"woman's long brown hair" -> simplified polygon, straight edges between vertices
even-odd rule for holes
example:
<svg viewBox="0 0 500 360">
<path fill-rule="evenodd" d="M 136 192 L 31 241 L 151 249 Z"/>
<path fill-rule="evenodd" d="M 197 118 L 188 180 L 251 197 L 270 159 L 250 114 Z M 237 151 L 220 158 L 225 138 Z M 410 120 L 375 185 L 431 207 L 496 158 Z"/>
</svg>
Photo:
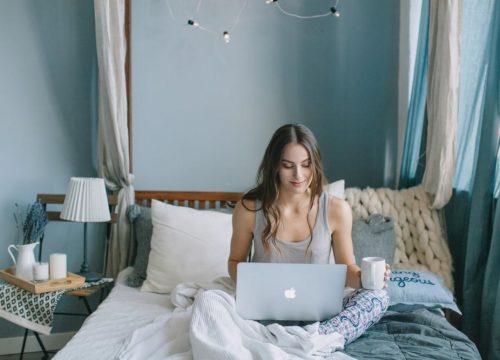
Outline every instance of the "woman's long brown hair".
<svg viewBox="0 0 500 360">
<path fill-rule="evenodd" d="M 280 220 L 280 213 L 275 203 L 279 194 L 279 176 L 278 172 L 280 166 L 282 153 L 285 146 L 291 143 L 303 145 L 309 155 L 311 163 L 313 176 L 310 186 L 310 201 L 307 219 L 311 237 L 308 248 L 312 240 L 312 227 L 309 221 L 309 213 L 313 207 L 315 198 L 321 194 L 323 187 L 326 183 L 319 147 L 317 141 L 312 132 L 306 126 L 299 124 L 286 124 L 277 129 L 273 135 L 268 145 L 258 170 L 256 186 L 244 194 L 242 204 L 246 209 L 251 210 L 245 204 L 245 200 L 261 200 L 261 208 L 254 211 L 262 210 L 266 221 L 266 225 L 263 231 L 261 239 L 263 245 L 265 249 L 269 249 L 269 238 L 276 247 L 276 235 Z"/>
</svg>

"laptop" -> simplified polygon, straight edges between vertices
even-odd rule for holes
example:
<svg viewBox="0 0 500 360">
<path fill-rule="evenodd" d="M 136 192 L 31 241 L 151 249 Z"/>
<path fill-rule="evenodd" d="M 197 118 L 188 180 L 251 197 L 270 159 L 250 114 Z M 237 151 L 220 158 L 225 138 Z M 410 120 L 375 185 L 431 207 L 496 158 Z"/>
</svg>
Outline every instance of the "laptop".
<svg viewBox="0 0 500 360">
<path fill-rule="evenodd" d="M 257 320 L 300 321 L 320 321 L 328 319 L 339 313 L 342 309 L 342 305 L 346 275 L 347 266 L 342 264 L 302 264 L 268 263 L 253 263 L 243 262 L 238 264 L 237 271 L 236 300 L 236 309 L 240 316 L 246 319 Z"/>
</svg>

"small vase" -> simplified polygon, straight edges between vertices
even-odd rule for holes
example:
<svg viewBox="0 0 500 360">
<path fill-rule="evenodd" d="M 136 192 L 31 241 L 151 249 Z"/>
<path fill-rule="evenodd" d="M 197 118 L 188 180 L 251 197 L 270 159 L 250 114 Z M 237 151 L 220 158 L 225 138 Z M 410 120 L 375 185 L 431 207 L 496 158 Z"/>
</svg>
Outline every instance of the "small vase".
<svg viewBox="0 0 500 360">
<path fill-rule="evenodd" d="M 8 251 L 15 265 L 15 276 L 23 279 L 29 281 L 33 281 L 33 266 L 35 263 L 34 249 L 38 242 L 22 245 L 8 245 Z M 16 250 L 18 253 L 17 258 L 14 257 L 12 250 Z"/>
</svg>

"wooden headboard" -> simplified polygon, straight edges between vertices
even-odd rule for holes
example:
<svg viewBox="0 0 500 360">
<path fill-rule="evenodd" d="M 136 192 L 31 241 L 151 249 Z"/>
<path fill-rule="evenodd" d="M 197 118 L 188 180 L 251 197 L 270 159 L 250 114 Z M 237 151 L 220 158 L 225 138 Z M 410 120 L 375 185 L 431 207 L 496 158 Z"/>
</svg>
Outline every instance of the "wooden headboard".
<svg viewBox="0 0 500 360">
<path fill-rule="evenodd" d="M 135 199 L 137 204 L 150 207 L 153 199 L 176 205 L 185 206 L 202 209 L 212 209 L 223 208 L 227 206 L 231 207 L 242 198 L 243 193 L 239 192 L 212 192 L 190 191 L 156 191 L 140 190 L 135 192 Z M 65 196 L 64 194 L 38 194 L 37 198 L 45 207 L 50 204 L 58 205 L 62 206 Z M 52 221 L 60 221 L 60 209 L 51 209 L 47 211 L 48 219 Z M 108 200 L 112 213 L 114 208 L 117 204 L 117 195 L 108 195 Z M 112 214 L 112 223 L 116 221 L 116 214 Z"/>
<path fill-rule="evenodd" d="M 241 198 L 244 193 L 238 192 L 213 192 L 187 191 L 154 191 L 140 190 L 135 192 L 135 199 L 137 204 L 150 207 L 153 199 L 176 205 L 200 209 L 218 209 L 228 207 L 233 207 Z M 61 208 L 65 198 L 65 194 L 37 194 L 37 198 L 43 205 L 47 212 L 49 220 L 54 221 L 63 221 L 60 217 Z M 118 202 L 117 195 L 108 195 L 108 200 L 111 212 L 111 219 L 109 223 L 116 222 L 117 215 L 114 210 Z M 40 244 L 38 258 L 40 262 L 42 254 L 42 247 Z M 56 206 L 56 209 L 47 209 L 47 205 Z M 43 236 L 39 241 L 43 244 Z M 108 236 L 110 228 L 108 226 Z M 108 248 L 106 244 L 106 254 Z"/>
<path fill-rule="evenodd" d="M 239 192 L 212 192 L 190 191 L 152 191 L 136 190 L 135 193 L 136 204 L 150 207 L 153 199 L 176 205 L 202 209 L 215 209 L 227 207 L 227 206 L 232 207 L 242 198 L 243 193 Z"/>
<path fill-rule="evenodd" d="M 65 221 L 60 218 L 62 205 L 64 204 L 65 194 L 37 194 L 36 199 L 41 202 L 43 206 L 46 211 L 48 220 L 51 221 Z M 114 209 L 118 203 L 118 199 L 116 195 L 108 195 L 108 203 L 110 208 L 111 216 L 111 220 L 108 222 L 112 223 L 116 222 L 116 214 L 114 213 Z M 56 209 L 48 209 L 47 206 L 52 205 L 59 207 Z"/>
</svg>

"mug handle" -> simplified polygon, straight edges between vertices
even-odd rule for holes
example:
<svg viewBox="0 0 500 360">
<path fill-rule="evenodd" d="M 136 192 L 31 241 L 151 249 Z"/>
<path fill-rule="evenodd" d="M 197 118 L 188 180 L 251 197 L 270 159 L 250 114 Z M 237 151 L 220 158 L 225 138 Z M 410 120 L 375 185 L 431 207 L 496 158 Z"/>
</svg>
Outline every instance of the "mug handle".
<svg viewBox="0 0 500 360">
<path fill-rule="evenodd" d="M 14 263 L 14 265 L 16 264 L 16 260 L 11 250 L 11 248 L 12 248 L 17 251 L 18 251 L 17 246 L 12 244 L 10 245 L 9 245 L 7 249 L 9 254 L 11 257 Z"/>
</svg>

